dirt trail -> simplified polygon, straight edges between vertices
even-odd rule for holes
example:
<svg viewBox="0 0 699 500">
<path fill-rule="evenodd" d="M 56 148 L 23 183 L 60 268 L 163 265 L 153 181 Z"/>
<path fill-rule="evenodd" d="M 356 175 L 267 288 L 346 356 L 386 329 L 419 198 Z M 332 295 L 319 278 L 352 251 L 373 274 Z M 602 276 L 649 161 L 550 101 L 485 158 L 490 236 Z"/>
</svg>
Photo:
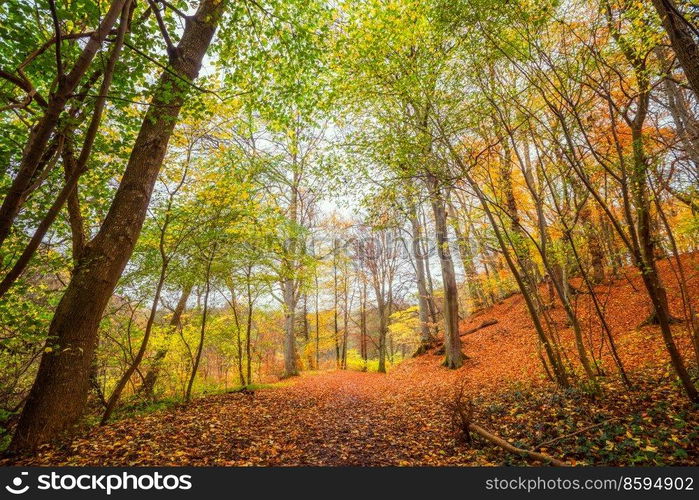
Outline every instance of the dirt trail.
<svg viewBox="0 0 699 500">
<path fill-rule="evenodd" d="M 446 452 L 450 464 L 474 464 L 473 450 L 454 448 L 453 434 L 437 395 L 426 400 L 412 391 L 396 390 L 396 378 L 379 374 L 337 371 L 306 375 L 272 389 L 259 390 L 253 394 L 235 393 L 202 398 L 190 404 L 138 418 L 128 419 L 97 429 L 63 449 L 47 449 L 23 464 L 126 465 L 394 465 L 444 463 Z M 418 391 L 425 386 L 418 383 L 412 388 Z"/>
</svg>

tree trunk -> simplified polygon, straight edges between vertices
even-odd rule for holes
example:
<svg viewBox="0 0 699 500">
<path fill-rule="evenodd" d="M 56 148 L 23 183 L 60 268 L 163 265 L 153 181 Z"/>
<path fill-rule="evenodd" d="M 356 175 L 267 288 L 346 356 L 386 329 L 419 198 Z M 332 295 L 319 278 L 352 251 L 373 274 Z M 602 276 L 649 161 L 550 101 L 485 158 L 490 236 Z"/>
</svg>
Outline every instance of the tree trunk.
<svg viewBox="0 0 699 500">
<path fill-rule="evenodd" d="M 464 271 L 466 284 L 471 305 L 476 308 L 481 307 L 483 303 L 483 296 L 478 283 L 476 269 L 475 271 L 474 259 L 469 238 L 468 226 L 462 231 L 454 210 L 450 215 L 452 219 L 452 226 L 456 236 L 459 253 Z"/>
<path fill-rule="evenodd" d="M 368 355 L 367 334 L 367 317 L 366 313 L 367 293 L 367 285 L 365 280 L 362 280 L 362 288 L 360 294 L 360 352 L 363 363 L 363 371 L 367 370 Z"/>
<path fill-rule="evenodd" d="M 248 272 L 247 297 L 247 303 L 246 334 L 246 367 L 247 383 L 252 384 L 252 354 L 251 341 L 252 321 L 253 307 L 254 301 L 252 295 L 251 286 L 249 282 L 250 276 Z"/>
<path fill-rule="evenodd" d="M 286 279 L 284 285 L 285 330 L 284 341 L 284 345 L 285 377 L 295 376 L 298 375 L 297 358 L 295 336 L 295 313 L 296 305 L 293 281 L 290 279 Z"/>
<path fill-rule="evenodd" d="M 344 305 L 343 310 L 343 336 L 341 360 L 341 366 L 345 371 L 347 368 L 347 354 L 349 334 L 349 315 L 348 292 L 348 283 L 347 268 L 345 265 L 345 271 L 343 279 L 343 301 Z"/>
<path fill-rule="evenodd" d="M 463 357 L 458 327 L 458 291 L 453 262 L 449 247 L 446 204 L 437 179 L 434 175 L 428 174 L 429 185 L 431 202 L 435 221 L 437 249 L 442 273 L 444 301 L 443 310 L 445 329 L 444 337 L 445 341 L 445 358 L 444 365 L 452 369 L 461 367 L 463 363 Z"/>
<path fill-rule="evenodd" d="M 338 290 L 338 265 L 337 261 L 338 257 L 337 254 L 338 250 L 337 245 L 337 239 L 334 239 L 333 244 L 333 321 L 336 362 L 336 368 L 340 369 L 341 363 L 341 353 L 339 337 L 339 313 L 338 309 L 339 305 Z"/>
<path fill-rule="evenodd" d="M 192 367 L 192 371 L 189 379 L 184 398 L 185 402 L 189 402 L 191 399 L 191 395 L 193 386 L 200 363 L 204 344 L 208 311 L 208 302 L 210 291 L 210 273 L 215 254 L 215 247 L 211 253 L 210 258 L 208 259 L 205 278 L 206 280 L 204 298 L 203 311 L 200 332 L 200 337 L 194 362 Z"/>
<path fill-rule="evenodd" d="M 424 353 L 432 341 L 432 336 L 430 330 L 430 314 L 428 300 L 428 293 L 426 281 L 425 266 L 425 261 L 421 243 L 422 239 L 422 228 L 418 219 L 416 210 L 414 205 L 410 202 L 409 215 L 413 234 L 412 251 L 415 262 L 416 277 L 418 292 L 418 307 L 420 323 L 420 346 L 417 353 Z"/>
<path fill-rule="evenodd" d="M 690 22 L 683 18 L 682 14 L 678 11 L 673 0 L 652 0 L 654 6 L 669 37 L 673 49 L 683 69 L 689 83 L 697 98 L 699 99 L 699 46 L 696 33 L 692 33 L 693 30 Z"/>
<path fill-rule="evenodd" d="M 202 0 L 195 15 L 190 17 L 176 51 L 171 57 L 169 70 L 163 72 L 133 148 L 129 161 L 110 209 L 98 234 L 87 246 L 57 307 L 48 334 L 50 351 L 43 353 L 37 376 L 22 413 L 10 449 L 15 452 L 29 451 L 69 430 L 80 418 L 85 407 L 89 386 L 89 375 L 94 353 L 100 320 L 120 276 L 131 255 L 143 223 L 152 191 L 172 133 L 191 81 L 197 76 L 204 56 L 209 46 L 226 1 Z"/>
<path fill-rule="evenodd" d="M 105 425 L 108 421 L 121 395 L 128 382 L 137 369 L 144 356 L 153 327 L 163 286 L 165 282 L 166 273 L 168 265 L 168 261 L 164 260 L 161 265 L 161 270 L 151 308 L 140 347 L 130 366 L 122 376 L 115 387 L 106 405 L 105 411 L 101 420 L 100 425 Z"/>
<path fill-rule="evenodd" d="M 128 30 L 131 0 L 127 0 L 122 10 L 119 29 L 106 65 L 102 82 L 89 125 L 84 137 L 82 149 L 76 161 L 73 150 L 75 124 L 63 128 L 65 182 L 48 211 L 40 223 L 20 256 L 0 284 L 0 296 L 4 295 L 24 271 L 44 237 L 67 201 L 69 218 L 72 236 L 73 261 L 76 266 L 85 246 L 85 235 L 77 191 L 79 179 L 86 170 L 94 141 L 98 133 L 106 100 L 111 84 L 116 63 L 120 56 L 124 38 Z"/>
<path fill-rule="evenodd" d="M 320 359 L 319 346 L 320 332 L 319 327 L 320 323 L 319 302 L 319 291 L 318 274 L 316 269 L 315 276 L 315 368 L 319 370 L 319 357 Z"/>
<path fill-rule="evenodd" d="M 377 293 L 377 305 L 379 320 L 379 354 L 378 373 L 386 373 L 386 345 L 387 329 L 386 306 L 383 294 Z"/>
<path fill-rule="evenodd" d="M 140 391 L 147 399 L 154 399 L 154 390 L 162 363 L 168 352 L 167 348 L 161 348 L 156 351 L 156 353 L 151 361 L 150 366 L 144 378 Z M 169 324 L 171 331 L 181 327 L 181 319 L 193 287 L 191 283 L 183 288 Z"/>
<path fill-rule="evenodd" d="M 238 310 L 238 306 L 236 298 L 236 292 L 233 285 L 232 284 L 228 287 L 231 294 L 231 300 L 230 304 L 233 311 L 236 333 L 235 337 L 237 350 L 236 360 L 238 371 L 240 385 L 244 387 L 247 385 L 243 367 L 243 353 L 242 328 L 239 319 Z"/>
</svg>

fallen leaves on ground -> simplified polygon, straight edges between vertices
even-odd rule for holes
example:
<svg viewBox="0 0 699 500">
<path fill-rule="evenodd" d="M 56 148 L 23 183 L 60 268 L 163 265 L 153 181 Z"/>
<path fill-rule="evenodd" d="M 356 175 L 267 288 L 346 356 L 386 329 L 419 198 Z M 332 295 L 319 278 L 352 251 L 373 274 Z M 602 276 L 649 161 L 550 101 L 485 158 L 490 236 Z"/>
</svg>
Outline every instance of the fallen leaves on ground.
<svg viewBox="0 0 699 500">
<path fill-rule="evenodd" d="M 478 439 L 469 445 L 463 443 L 453 428 L 445 403 L 462 384 L 475 405 L 474 422 L 520 447 L 540 451 L 573 464 L 618 465 L 691 465 L 699 460 L 699 411 L 689 404 L 671 374 L 657 327 L 637 327 L 649 312 L 638 277 L 632 275 L 600 288 L 621 354 L 636 387 L 629 391 L 620 384 L 605 349 L 600 356 L 607 374 L 595 384 L 580 384 L 574 389 L 562 391 L 546 380 L 536 355 L 534 334 L 520 295 L 515 295 L 463 323 L 464 332 L 487 319 L 498 319 L 498 323 L 462 337 L 468 357 L 462 369 L 453 371 L 441 367 L 441 357 L 429 353 L 401 364 L 388 375 L 341 371 L 310 373 L 270 389 L 210 396 L 141 417 L 128 418 L 90 431 L 85 435 L 61 446 L 44 447 L 33 457 L 3 459 L 3 464 L 34 465 L 152 466 L 175 465 L 262 466 L 336 465 L 377 466 L 400 465 L 522 465 L 528 462 Z M 572 358 L 571 332 L 559 307 L 549 311 Z M 696 297 L 699 291 L 695 255 L 687 257 L 686 266 L 692 270 L 687 286 Z M 589 315 L 589 297 L 581 296 L 576 307 L 595 329 L 594 317 Z M 667 288 L 673 310 L 679 310 L 679 293 L 675 286 Z M 684 326 L 676 326 L 678 343 L 689 353 Z M 660 265 L 666 276 L 670 271 L 667 261 Z M 600 342 L 593 332 L 591 343 Z"/>
</svg>

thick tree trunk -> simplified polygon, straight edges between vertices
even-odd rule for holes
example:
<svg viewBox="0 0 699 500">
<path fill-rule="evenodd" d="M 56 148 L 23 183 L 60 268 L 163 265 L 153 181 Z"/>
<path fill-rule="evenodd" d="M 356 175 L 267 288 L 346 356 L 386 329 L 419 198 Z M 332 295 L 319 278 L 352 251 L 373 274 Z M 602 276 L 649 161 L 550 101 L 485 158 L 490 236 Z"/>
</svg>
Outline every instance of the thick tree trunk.
<svg viewBox="0 0 699 500">
<path fill-rule="evenodd" d="M 121 274 L 131 255 L 143 223 L 152 191 L 172 133 L 191 81 L 196 77 L 226 1 L 202 0 L 196 14 L 189 19 L 176 52 L 172 55 L 169 70 L 163 72 L 133 148 L 129 161 L 111 207 L 97 236 L 87 245 L 54 315 L 48 334 L 50 351 L 43 354 L 38 373 L 20 418 L 11 446 L 13 452 L 28 451 L 70 429 L 80 418 L 85 407 L 89 386 L 90 367 L 93 359 L 99 322 Z"/>
</svg>

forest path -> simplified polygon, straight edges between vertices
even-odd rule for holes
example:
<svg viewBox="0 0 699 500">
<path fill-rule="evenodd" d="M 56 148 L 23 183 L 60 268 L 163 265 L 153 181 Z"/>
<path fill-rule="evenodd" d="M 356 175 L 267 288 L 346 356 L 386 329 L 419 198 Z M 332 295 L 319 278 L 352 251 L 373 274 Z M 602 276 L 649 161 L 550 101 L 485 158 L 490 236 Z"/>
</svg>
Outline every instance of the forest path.
<svg viewBox="0 0 699 500">
<path fill-rule="evenodd" d="M 248 393 L 231 393 L 201 398 L 190 403 L 140 417 L 125 419 L 92 431 L 63 449 L 48 449 L 24 463 L 46 463 L 72 465 L 148 466 L 167 465 L 396 465 L 444 463 L 446 453 L 450 464 L 473 464 L 473 452 L 467 448 L 455 447 L 449 419 L 436 393 L 428 391 L 434 397 L 425 397 L 427 379 L 406 385 L 400 376 L 344 371 L 309 373 L 271 388 Z"/>
</svg>

